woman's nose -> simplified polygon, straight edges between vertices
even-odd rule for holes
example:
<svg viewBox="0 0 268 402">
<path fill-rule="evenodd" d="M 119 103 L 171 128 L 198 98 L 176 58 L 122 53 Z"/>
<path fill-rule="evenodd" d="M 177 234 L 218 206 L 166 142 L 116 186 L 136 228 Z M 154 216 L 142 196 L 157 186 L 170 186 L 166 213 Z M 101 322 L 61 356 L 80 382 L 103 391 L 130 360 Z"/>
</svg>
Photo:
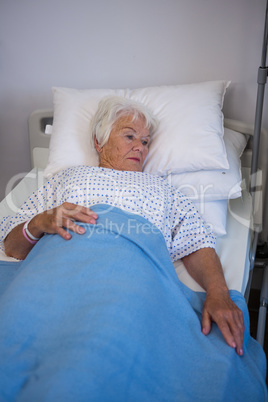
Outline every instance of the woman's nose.
<svg viewBox="0 0 268 402">
<path fill-rule="evenodd" d="M 141 140 L 136 140 L 133 146 L 133 150 L 134 150 L 142 152 L 142 151 L 144 148 L 144 146 Z"/>
</svg>

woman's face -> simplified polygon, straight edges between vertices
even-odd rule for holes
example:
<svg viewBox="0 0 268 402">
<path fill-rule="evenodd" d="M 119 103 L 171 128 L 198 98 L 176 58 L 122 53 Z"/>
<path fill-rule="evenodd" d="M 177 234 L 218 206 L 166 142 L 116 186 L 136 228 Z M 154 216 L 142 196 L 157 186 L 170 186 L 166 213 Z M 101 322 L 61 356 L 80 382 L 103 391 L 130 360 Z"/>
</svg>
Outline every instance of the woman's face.
<svg viewBox="0 0 268 402">
<path fill-rule="evenodd" d="M 107 143 L 101 148 L 95 138 L 95 146 L 99 154 L 100 160 L 99 166 L 102 167 L 119 170 L 134 171 L 142 171 L 142 167 L 145 159 L 148 153 L 148 147 L 150 138 L 149 129 L 145 127 L 145 121 L 143 117 L 139 117 L 132 122 L 133 117 L 132 115 L 120 116 L 114 125 Z"/>
</svg>

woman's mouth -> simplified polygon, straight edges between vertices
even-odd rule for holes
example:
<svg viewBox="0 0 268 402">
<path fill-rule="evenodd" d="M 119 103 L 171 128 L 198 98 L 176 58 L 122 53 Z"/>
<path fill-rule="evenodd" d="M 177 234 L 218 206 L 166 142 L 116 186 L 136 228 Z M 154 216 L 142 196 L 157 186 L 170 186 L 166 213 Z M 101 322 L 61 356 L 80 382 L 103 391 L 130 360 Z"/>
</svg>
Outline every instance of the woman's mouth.
<svg viewBox="0 0 268 402">
<path fill-rule="evenodd" d="M 132 160 L 136 162 L 140 162 L 140 159 L 136 157 L 131 157 L 127 159 Z"/>
</svg>

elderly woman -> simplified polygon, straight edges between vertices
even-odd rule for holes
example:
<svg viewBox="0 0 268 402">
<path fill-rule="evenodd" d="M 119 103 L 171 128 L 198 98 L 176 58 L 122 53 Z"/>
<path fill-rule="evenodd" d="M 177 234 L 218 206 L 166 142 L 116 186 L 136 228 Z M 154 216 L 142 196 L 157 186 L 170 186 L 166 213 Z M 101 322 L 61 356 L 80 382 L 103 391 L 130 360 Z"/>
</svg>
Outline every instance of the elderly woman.
<svg viewBox="0 0 268 402">
<path fill-rule="evenodd" d="M 42 189 L 42 196 L 47 198 L 45 204 L 38 196 L 32 197 L 13 221 L 6 225 L 6 237 L 4 242 L 6 254 L 19 259 L 24 259 L 41 237 L 46 233 L 59 235 L 67 241 L 72 238 L 70 231 L 82 234 L 86 231 L 77 221 L 94 225 L 98 219 L 98 215 L 89 208 L 93 205 L 101 203 L 119 207 L 133 213 L 143 216 L 160 229 L 165 239 L 172 261 L 181 258 L 191 276 L 206 290 L 206 298 L 203 309 L 202 322 L 202 332 L 206 335 L 210 333 L 212 321 L 216 322 L 229 346 L 236 349 L 237 355 L 243 355 L 243 346 L 244 326 L 242 313 L 230 298 L 220 262 L 214 249 L 215 240 L 212 233 L 207 233 L 203 222 L 187 199 L 158 178 L 141 172 L 144 161 L 149 151 L 150 139 L 157 124 L 156 120 L 144 105 L 123 98 L 111 97 L 101 101 L 91 127 L 92 140 L 99 155 L 99 167 L 75 167 L 59 173 Z M 82 197 L 77 188 L 81 189 L 85 181 L 87 185 L 87 195 Z M 130 200 L 124 196 L 124 188 L 131 191 Z M 171 193 L 173 198 L 169 198 Z"/>
</svg>

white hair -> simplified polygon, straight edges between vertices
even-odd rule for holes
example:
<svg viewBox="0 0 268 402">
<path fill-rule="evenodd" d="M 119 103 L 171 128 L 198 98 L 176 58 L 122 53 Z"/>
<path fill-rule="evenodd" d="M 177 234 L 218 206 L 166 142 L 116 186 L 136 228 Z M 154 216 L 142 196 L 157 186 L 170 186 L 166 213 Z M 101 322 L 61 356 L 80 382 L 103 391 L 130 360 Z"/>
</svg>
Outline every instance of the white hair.
<svg viewBox="0 0 268 402">
<path fill-rule="evenodd" d="M 93 117 L 90 128 L 91 140 L 94 145 L 94 138 L 95 136 L 98 142 L 101 147 L 105 145 L 109 138 L 112 129 L 114 125 L 119 118 L 124 115 L 133 115 L 133 121 L 139 117 L 143 117 L 145 121 L 146 127 L 149 128 L 150 135 L 152 136 L 158 125 L 158 122 L 156 118 L 150 110 L 143 104 L 139 102 L 124 97 L 116 96 L 109 96 L 104 98 L 99 102 L 97 111 Z"/>
</svg>

